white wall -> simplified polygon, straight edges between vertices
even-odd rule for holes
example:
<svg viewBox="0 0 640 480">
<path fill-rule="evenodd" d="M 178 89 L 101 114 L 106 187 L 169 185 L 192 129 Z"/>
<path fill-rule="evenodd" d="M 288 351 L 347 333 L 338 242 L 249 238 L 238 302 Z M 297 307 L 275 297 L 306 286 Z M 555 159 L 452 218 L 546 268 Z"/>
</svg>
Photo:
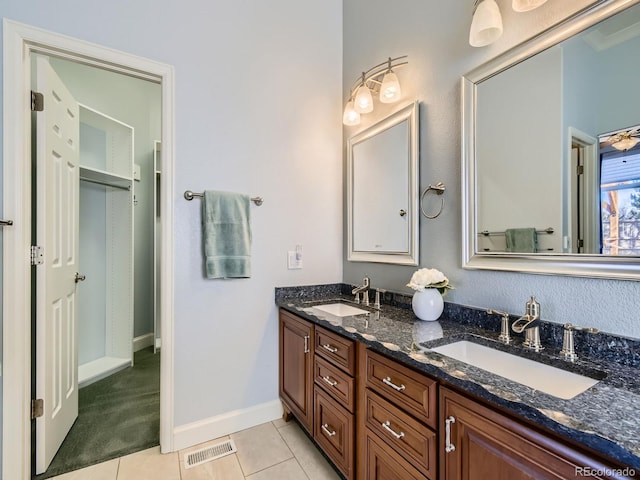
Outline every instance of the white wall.
<svg viewBox="0 0 640 480">
<path fill-rule="evenodd" d="M 313 2 L 309 0 L 243 0 L 231 2 L 128 0 L 43 3 L 32 0 L 14 0 L 0 4 L 0 16 L 174 65 L 176 70 L 175 245 L 175 424 L 179 426 L 278 400 L 277 317 L 273 292 L 275 286 L 335 282 L 342 279 L 341 111 L 342 7 L 340 0 Z M 185 190 L 221 189 L 264 196 L 265 204 L 252 208 L 253 248 L 251 280 L 207 280 L 203 278 L 199 199 L 189 203 L 181 196 Z M 304 269 L 291 271 L 286 269 L 286 252 L 297 244 L 304 245 Z"/>
<path fill-rule="evenodd" d="M 532 12 L 516 13 L 510 8 L 511 0 L 496 0 L 503 14 L 505 29 L 503 37 L 493 45 L 479 49 L 468 46 L 468 38 L 473 2 L 428 0 L 424 1 L 397 0 L 390 9 L 384 0 L 345 0 L 344 5 L 344 59 L 343 98 L 345 102 L 348 89 L 361 72 L 391 56 L 408 54 L 409 65 L 397 72 L 407 100 L 419 99 L 421 103 L 421 189 L 440 180 L 447 185 L 444 214 L 434 220 L 421 219 L 421 266 L 435 267 L 444 271 L 456 288 L 447 294 L 449 301 L 472 306 L 505 310 L 515 314 L 524 312 L 525 303 L 531 294 L 536 295 L 541 304 L 542 317 L 547 320 L 595 326 L 605 331 L 640 338 L 640 320 L 637 313 L 637 301 L 640 285 L 635 282 L 601 280 L 482 271 L 469 271 L 461 269 L 461 206 L 460 77 L 487 60 L 594 2 L 590 0 L 550 1 Z M 347 262 L 345 257 L 344 278 L 347 282 L 360 282 L 365 274 L 371 276 L 371 286 L 410 292 L 405 286 L 415 268 Z M 378 108 L 360 128 L 380 117 L 390 109 Z M 359 129 L 346 128 L 344 132 L 345 140 Z M 361 17 L 366 11 L 366 21 Z"/>
</svg>

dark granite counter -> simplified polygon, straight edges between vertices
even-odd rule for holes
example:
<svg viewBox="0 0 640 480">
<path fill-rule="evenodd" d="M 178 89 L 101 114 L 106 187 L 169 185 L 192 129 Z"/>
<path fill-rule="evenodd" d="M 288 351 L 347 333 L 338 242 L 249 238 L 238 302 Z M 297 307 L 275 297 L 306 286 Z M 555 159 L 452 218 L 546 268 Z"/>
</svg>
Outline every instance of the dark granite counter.
<svg viewBox="0 0 640 480">
<path fill-rule="evenodd" d="M 353 297 L 343 293 L 349 286 L 337 285 L 276 289 L 276 305 L 344 336 L 364 343 L 373 349 L 421 371 L 444 383 L 452 385 L 488 402 L 502 407 L 511 413 L 591 448 L 640 472 L 640 341 L 605 334 L 577 337 L 579 359 L 572 364 L 559 357 L 562 327 L 555 324 L 542 324 L 541 333 L 544 350 L 538 353 L 527 351 L 521 345 L 523 336 L 514 334 L 514 344 L 508 346 L 498 342 L 500 317 L 487 315 L 485 311 L 447 303 L 442 318 L 436 322 L 423 322 L 416 318 L 403 295 L 385 294 L 384 302 L 380 310 L 359 305 L 356 306 L 371 313 L 344 317 L 339 317 L 317 310 L 313 306 L 340 301 L 350 301 Z M 468 340 L 600 380 L 596 385 L 569 400 L 558 398 L 429 350 L 459 340 Z M 590 337 L 599 337 L 597 342 Z"/>
</svg>

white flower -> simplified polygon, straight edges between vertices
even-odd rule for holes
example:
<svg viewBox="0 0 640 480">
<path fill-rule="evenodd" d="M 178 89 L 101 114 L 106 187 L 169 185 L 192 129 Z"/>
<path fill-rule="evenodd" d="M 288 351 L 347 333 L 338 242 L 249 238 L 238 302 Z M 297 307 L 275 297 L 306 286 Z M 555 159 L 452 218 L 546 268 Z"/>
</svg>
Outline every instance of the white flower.
<svg viewBox="0 0 640 480">
<path fill-rule="evenodd" d="M 427 288 L 438 288 L 441 292 L 447 288 L 454 288 L 449 285 L 448 278 L 440 271 L 436 269 L 423 268 L 414 272 L 410 281 L 406 286 L 418 291 Z"/>
</svg>

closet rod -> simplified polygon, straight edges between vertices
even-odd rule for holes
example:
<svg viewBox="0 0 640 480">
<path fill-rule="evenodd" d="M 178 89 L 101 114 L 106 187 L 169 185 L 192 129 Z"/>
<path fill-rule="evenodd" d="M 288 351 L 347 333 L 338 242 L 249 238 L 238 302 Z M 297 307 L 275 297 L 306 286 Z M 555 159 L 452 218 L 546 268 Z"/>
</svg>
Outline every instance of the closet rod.
<svg viewBox="0 0 640 480">
<path fill-rule="evenodd" d="M 199 197 L 204 197 L 204 193 L 196 193 L 189 190 L 188 190 L 184 192 L 184 198 L 190 201 L 194 199 L 192 198 Z M 255 205 L 260 206 L 263 204 L 263 198 L 261 197 L 251 197 L 250 201 L 254 202 Z"/>
<path fill-rule="evenodd" d="M 124 186 L 116 184 L 101 181 L 88 178 L 84 177 L 80 177 L 80 180 L 83 181 L 109 187 L 125 190 L 129 191 L 131 190 L 131 186 L 130 185 Z"/>
</svg>

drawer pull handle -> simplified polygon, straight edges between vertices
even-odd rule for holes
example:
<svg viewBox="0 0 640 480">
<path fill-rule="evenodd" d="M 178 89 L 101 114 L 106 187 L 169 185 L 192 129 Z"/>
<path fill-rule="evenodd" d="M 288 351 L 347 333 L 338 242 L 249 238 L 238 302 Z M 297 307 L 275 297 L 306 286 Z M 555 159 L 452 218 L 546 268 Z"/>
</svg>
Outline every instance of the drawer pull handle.
<svg viewBox="0 0 640 480">
<path fill-rule="evenodd" d="M 455 423 L 455 417 L 449 416 L 445 421 L 445 452 L 448 453 L 455 451 L 456 448 L 454 444 L 451 443 L 451 424 Z"/>
<path fill-rule="evenodd" d="M 338 382 L 335 380 L 331 379 L 331 377 L 327 376 L 323 376 L 322 378 L 324 382 L 325 382 L 331 386 L 334 387 L 338 385 Z"/>
<path fill-rule="evenodd" d="M 327 436 L 331 437 L 336 435 L 336 431 L 335 430 L 331 430 L 329 429 L 329 425 L 325 423 L 326 424 L 323 424 L 321 428 L 325 433 Z"/>
<path fill-rule="evenodd" d="M 309 346 L 309 341 L 310 337 L 309 335 L 305 335 L 304 338 L 304 353 L 310 353 Z"/>
<path fill-rule="evenodd" d="M 332 353 L 336 353 L 338 352 L 338 348 L 334 347 L 329 344 L 325 344 L 321 346 L 326 350 Z"/>
<path fill-rule="evenodd" d="M 397 439 L 402 439 L 405 435 L 405 433 L 403 432 L 398 433 L 393 430 L 390 426 L 390 421 L 387 421 L 381 424 L 382 427 Z"/>
<path fill-rule="evenodd" d="M 406 388 L 404 384 L 403 384 L 399 386 L 395 384 L 392 382 L 390 377 L 387 377 L 382 380 L 383 382 L 384 383 L 397 391 L 402 391 Z"/>
</svg>

